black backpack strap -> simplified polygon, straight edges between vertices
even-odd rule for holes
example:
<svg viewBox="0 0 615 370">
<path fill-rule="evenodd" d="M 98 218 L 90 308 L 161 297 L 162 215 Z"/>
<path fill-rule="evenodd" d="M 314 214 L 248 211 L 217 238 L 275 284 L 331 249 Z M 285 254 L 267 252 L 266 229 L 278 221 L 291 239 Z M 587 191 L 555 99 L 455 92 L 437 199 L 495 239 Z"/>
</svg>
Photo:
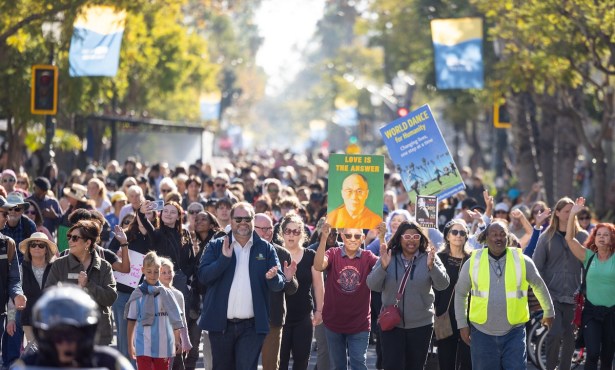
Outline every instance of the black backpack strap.
<svg viewBox="0 0 615 370">
<path fill-rule="evenodd" d="M 590 258 L 588 261 L 587 267 L 583 266 L 583 277 L 582 282 L 580 287 L 580 291 L 585 297 L 586 295 L 586 281 L 588 270 L 593 260 L 597 254 L 598 253 L 594 253 Z"/>
</svg>

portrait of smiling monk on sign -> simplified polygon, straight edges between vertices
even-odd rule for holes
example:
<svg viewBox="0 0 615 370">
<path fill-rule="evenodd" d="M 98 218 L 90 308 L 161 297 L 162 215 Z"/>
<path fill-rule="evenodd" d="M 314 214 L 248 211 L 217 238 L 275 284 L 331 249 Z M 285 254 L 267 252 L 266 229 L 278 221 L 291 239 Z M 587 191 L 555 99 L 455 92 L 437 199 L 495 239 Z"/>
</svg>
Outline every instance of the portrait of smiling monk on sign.
<svg viewBox="0 0 615 370">
<path fill-rule="evenodd" d="M 354 173 L 347 176 L 342 183 L 341 195 L 344 203 L 328 214 L 327 221 L 332 227 L 339 228 L 349 228 L 372 229 L 378 226 L 382 221 L 382 217 L 375 213 L 366 206 L 366 201 L 369 195 L 369 186 L 366 179 L 362 174 Z"/>
</svg>

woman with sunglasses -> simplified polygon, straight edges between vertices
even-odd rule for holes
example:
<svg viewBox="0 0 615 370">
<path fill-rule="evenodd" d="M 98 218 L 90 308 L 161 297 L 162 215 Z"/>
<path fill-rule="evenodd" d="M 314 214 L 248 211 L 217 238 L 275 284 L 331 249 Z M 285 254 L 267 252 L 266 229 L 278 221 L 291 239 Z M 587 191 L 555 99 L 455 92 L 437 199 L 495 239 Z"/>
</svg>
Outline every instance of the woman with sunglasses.
<svg viewBox="0 0 615 370">
<path fill-rule="evenodd" d="M 286 304 L 287 310 L 285 322 L 283 326 L 282 337 L 280 348 L 280 370 L 288 369 L 291 352 L 293 359 L 293 370 L 307 369 L 309 360 L 314 327 L 322 322 L 322 312 L 324 297 L 324 285 L 322 272 L 316 270 L 313 266 L 315 251 L 302 247 L 307 237 L 303 220 L 299 215 L 289 212 L 282 220 L 280 224 L 280 236 L 283 241 L 283 247 L 291 253 L 291 258 L 297 265 L 296 275 L 299 285 L 295 294 L 286 296 Z M 314 296 L 312 296 L 312 287 L 314 291 Z"/>
<path fill-rule="evenodd" d="M 23 192 L 25 197 L 29 197 L 30 195 L 30 181 L 29 177 L 27 173 L 22 172 L 18 174 L 17 173 L 17 178 L 15 186 L 15 190 Z"/>
<path fill-rule="evenodd" d="M 57 245 L 51 241 L 44 233 L 39 232 L 35 232 L 27 239 L 20 243 L 19 248 L 24 257 L 24 261 L 22 265 L 22 288 L 28 300 L 28 304 L 21 314 L 21 321 L 26 339 L 27 343 L 34 341 L 34 337 L 32 325 L 32 309 L 40 297 L 45 286 L 52 264 L 55 259 L 58 252 Z"/>
<path fill-rule="evenodd" d="M 36 202 L 31 199 L 25 199 L 30 205 L 23 214 L 31 219 L 35 223 L 37 232 L 41 232 L 45 234 L 49 240 L 52 240 L 53 238 L 51 234 L 47 228 L 43 224 L 43 218 L 40 209 L 36 203 Z"/>
<path fill-rule="evenodd" d="M 117 298 L 116 285 L 111 265 L 95 252 L 95 247 L 100 238 L 101 228 L 98 222 L 90 220 L 81 220 L 72 226 L 67 233 L 69 249 L 69 254 L 59 258 L 53 263 L 46 282 L 45 287 L 54 286 L 61 282 L 76 284 L 85 290 L 98 304 L 100 313 L 100 321 L 97 331 L 98 335 L 97 344 L 108 345 L 112 342 L 113 334 L 111 319 L 111 307 Z"/>
<path fill-rule="evenodd" d="M 439 366 L 441 370 L 472 370 L 470 352 L 469 346 L 462 341 L 457 328 L 455 315 L 454 304 L 450 303 L 453 298 L 455 285 L 459 277 L 459 272 L 462 265 L 469 257 L 472 249 L 468 242 L 468 227 L 466 223 L 463 219 L 455 219 L 448 222 L 445 226 L 443 232 L 444 238 L 444 242 L 441 249 L 437 255 L 443 263 L 450 281 L 449 286 L 444 290 L 435 290 L 435 316 L 448 315 L 453 329 L 453 334 L 447 338 L 437 340 Z"/>
<path fill-rule="evenodd" d="M 402 298 L 399 303 L 402 319 L 396 327 L 389 331 L 382 331 L 381 335 L 383 356 L 383 366 L 384 370 L 395 369 L 415 369 L 420 370 L 424 367 L 433 330 L 435 290 L 445 290 L 449 285 L 449 278 L 443 265 L 434 248 L 430 243 L 426 229 L 413 221 L 403 221 L 387 245 L 381 243 L 380 258 L 367 278 L 367 285 L 372 290 L 382 292 L 382 305 L 387 306 L 395 303 L 398 290 L 405 272 L 409 270 L 409 275 Z"/>
</svg>

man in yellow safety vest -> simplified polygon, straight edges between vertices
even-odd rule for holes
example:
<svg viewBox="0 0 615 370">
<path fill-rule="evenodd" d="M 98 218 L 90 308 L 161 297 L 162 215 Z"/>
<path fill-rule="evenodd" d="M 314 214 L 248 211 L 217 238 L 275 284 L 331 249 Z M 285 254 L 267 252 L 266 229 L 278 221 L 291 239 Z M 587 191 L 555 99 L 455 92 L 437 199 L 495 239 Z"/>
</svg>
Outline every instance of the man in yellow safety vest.
<svg viewBox="0 0 615 370">
<path fill-rule="evenodd" d="M 496 220 L 488 226 L 483 235 L 488 248 L 475 250 L 460 271 L 455 293 L 455 311 L 461 338 L 470 346 L 471 352 L 472 366 L 474 370 L 527 369 L 525 342 L 525 324 L 529 319 L 529 311 L 527 299 L 528 286 L 532 287 L 544 311 L 543 325 L 549 327 L 553 320 L 554 314 L 553 305 L 547 289 L 531 258 L 525 256 L 520 248 L 508 247 L 509 235 L 508 223 L 504 220 Z M 470 295 L 469 318 L 467 313 L 468 295 Z"/>
</svg>

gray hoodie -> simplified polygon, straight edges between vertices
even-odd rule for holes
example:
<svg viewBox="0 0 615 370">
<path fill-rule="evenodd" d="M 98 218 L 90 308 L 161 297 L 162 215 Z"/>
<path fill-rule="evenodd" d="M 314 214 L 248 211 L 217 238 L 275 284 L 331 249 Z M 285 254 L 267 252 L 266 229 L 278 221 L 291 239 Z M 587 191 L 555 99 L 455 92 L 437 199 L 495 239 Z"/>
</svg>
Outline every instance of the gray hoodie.
<svg viewBox="0 0 615 370">
<path fill-rule="evenodd" d="M 535 251 L 532 257 L 538 271 L 545 282 L 553 301 L 562 303 L 575 304 L 574 295 L 580 286 L 581 282 L 582 266 L 581 262 L 573 255 L 562 234 L 556 231 L 551 239 L 548 232 L 543 232 L 539 237 Z M 582 230 L 577 233 L 576 238 L 582 245 L 589 235 L 586 231 Z"/>
<path fill-rule="evenodd" d="M 414 262 L 414 271 L 408 278 L 403 299 L 399 304 L 399 308 L 402 313 L 402 321 L 396 326 L 405 329 L 421 327 L 432 324 L 435 312 L 434 305 L 435 296 L 432 287 L 439 291 L 447 288 L 449 284 L 449 279 L 444 266 L 438 256 L 434 256 L 434 266 L 430 271 L 427 266 L 427 252 L 417 252 Z M 373 291 L 382 292 L 382 305 L 385 306 L 394 304 L 399 286 L 405 272 L 403 262 L 398 253 L 394 253 L 386 270 L 382 268 L 380 259 L 376 264 L 367 278 L 367 285 Z"/>
</svg>

